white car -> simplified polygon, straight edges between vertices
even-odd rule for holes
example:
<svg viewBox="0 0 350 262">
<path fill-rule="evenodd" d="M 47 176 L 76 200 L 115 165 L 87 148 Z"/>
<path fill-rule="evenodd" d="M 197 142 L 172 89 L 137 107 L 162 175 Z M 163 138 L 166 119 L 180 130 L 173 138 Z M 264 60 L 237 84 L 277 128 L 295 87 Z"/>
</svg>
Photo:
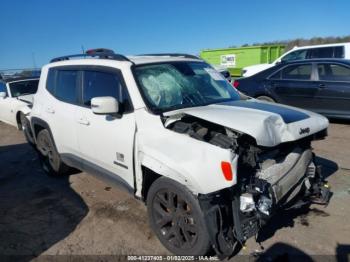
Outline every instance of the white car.
<svg viewBox="0 0 350 262">
<path fill-rule="evenodd" d="M 262 225 L 276 212 L 280 212 L 287 206 L 310 204 L 310 200 L 327 204 L 330 194 L 320 172 L 320 168 L 316 167 L 311 147 L 311 141 L 325 137 L 329 121 L 321 115 L 296 108 L 263 102 L 252 99 L 244 100 L 223 76 L 206 63 L 194 56 L 178 54 L 130 56 L 126 57 L 104 49 L 89 51 L 87 55 L 73 55 L 53 59 L 51 63 L 43 67 L 38 90 L 30 116 L 31 130 L 44 170 L 51 175 L 69 174 L 72 167 L 82 170 L 121 186 L 147 204 L 151 227 L 165 247 L 176 255 L 204 255 L 212 248 L 221 259 L 231 255 L 237 243 L 242 244 L 249 238 L 256 235 Z"/>
<path fill-rule="evenodd" d="M 281 62 L 286 62 L 296 60 L 308 59 L 321 58 L 341 58 L 350 59 L 350 43 L 337 43 L 335 44 L 315 45 L 311 46 L 295 47 L 291 50 L 287 52 L 277 59 L 272 63 L 268 64 L 261 64 L 244 67 L 242 71 L 243 73 L 243 77 L 248 77 L 255 74 L 272 67 Z"/>
<path fill-rule="evenodd" d="M 32 105 L 34 93 L 37 91 L 39 81 L 39 77 L 27 77 L 15 78 L 11 78 L 0 79 L 0 121 L 15 126 L 19 129 L 25 129 L 26 124 L 27 120 L 26 120 L 25 116 L 29 114 L 31 105 Z"/>
</svg>

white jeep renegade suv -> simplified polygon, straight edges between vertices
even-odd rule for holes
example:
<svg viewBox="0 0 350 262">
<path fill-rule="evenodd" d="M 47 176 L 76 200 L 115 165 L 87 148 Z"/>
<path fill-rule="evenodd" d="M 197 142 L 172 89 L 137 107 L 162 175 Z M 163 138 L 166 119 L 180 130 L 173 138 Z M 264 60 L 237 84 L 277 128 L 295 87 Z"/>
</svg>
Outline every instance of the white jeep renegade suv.
<svg viewBox="0 0 350 262">
<path fill-rule="evenodd" d="M 327 204 L 331 195 L 314 161 L 314 155 L 311 150 L 311 140 L 325 138 L 328 125 L 327 119 L 317 114 L 303 110 L 243 97 L 212 67 L 198 58 L 190 55 L 178 54 L 147 55 L 126 57 L 106 49 L 90 50 L 87 54 L 60 57 L 43 67 L 38 90 L 30 117 L 32 134 L 44 168 L 51 175 L 68 174 L 72 168 L 80 169 L 122 186 L 147 204 L 151 227 L 165 247 L 175 254 L 204 255 L 212 248 L 220 258 L 230 256 L 237 244 L 242 244 L 249 238 L 257 234 L 260 228 L 273 214 L 286 208 L 297 207 L 315 202 Z"/>
</svg>

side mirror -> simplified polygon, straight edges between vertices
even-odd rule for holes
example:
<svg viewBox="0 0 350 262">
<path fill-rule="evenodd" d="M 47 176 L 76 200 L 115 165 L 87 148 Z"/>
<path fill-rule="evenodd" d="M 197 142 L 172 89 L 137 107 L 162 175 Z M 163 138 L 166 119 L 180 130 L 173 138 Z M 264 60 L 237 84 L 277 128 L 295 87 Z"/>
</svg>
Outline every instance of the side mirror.
<svg viewBox="0 0 350 262">
<path fill-rule="evenodd" d="M 115 114 L 119 112 L 119 102 L 113 97 L 96 97 L 91 99 L 91 106 L 93 113 L 98 114 Z"/>
<path fill-rule="evenodd" d="M 6 98 L 7 96 L 6 92 L 0 92 L 0 98 Z"/>
</svg>

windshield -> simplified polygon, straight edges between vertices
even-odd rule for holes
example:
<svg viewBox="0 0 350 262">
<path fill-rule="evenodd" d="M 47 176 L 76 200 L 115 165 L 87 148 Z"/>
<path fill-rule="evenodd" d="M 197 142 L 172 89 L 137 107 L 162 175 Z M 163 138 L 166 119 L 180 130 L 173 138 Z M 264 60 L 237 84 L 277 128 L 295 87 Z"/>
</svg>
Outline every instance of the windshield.
<svg viewBox="0 0 350 262">
<path fill-rule="evenodd" d="M 29 80 L 27 81 L 22 81 L 10 83 L 10 90 L 12 97 L 16 97 L 31 94 L 35 94 L 38 88 L 38 86 L 39 80 Z"/>
<path fill-rule="evenodd" d="M 135 76 L 139 84 L 147 104 L 152 111 L 163 112 L 188 107 L 202 106 L 215 103 L 240 99 L 240 95 L 227 81 L 223 76 L 207 64 L 203 62 L 168 62 L 166 63 L 137 66 L 135 69 Z"/>
</svg>

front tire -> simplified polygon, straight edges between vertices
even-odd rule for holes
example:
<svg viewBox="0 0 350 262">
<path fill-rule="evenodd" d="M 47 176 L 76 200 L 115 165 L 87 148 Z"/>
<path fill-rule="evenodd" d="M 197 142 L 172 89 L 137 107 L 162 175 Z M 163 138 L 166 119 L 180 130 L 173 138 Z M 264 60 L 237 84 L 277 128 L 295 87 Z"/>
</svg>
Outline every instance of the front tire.
<svg viewBox="0 0 350 262">
<path fill-rule="evenodd" d="M 39 157 L 43 168 L 48 175 L 53 176 L 59 176 L 68 175 L 70 171 L 70 167 L 69 167 L 63 163 L 59 154 L 57 151 L 52 138 L 48 130 L 44 129 L 38 133 L 37 137 L 37 141 L 36 145 L 39 152 Z"/>
<path fill-rule="evenodd" d="M 164 177 L 156 180 L 152 185 L 148 193 L 147 198 L 148 213 L 150 224 L 153 230 L 162 244 L 172 253 L 178 255 L 206 255 L 210 249 L 210 243 L 209 236 L 201 209 L 198 202 L 189 190 L 177 182 Z"/>
</svg>

